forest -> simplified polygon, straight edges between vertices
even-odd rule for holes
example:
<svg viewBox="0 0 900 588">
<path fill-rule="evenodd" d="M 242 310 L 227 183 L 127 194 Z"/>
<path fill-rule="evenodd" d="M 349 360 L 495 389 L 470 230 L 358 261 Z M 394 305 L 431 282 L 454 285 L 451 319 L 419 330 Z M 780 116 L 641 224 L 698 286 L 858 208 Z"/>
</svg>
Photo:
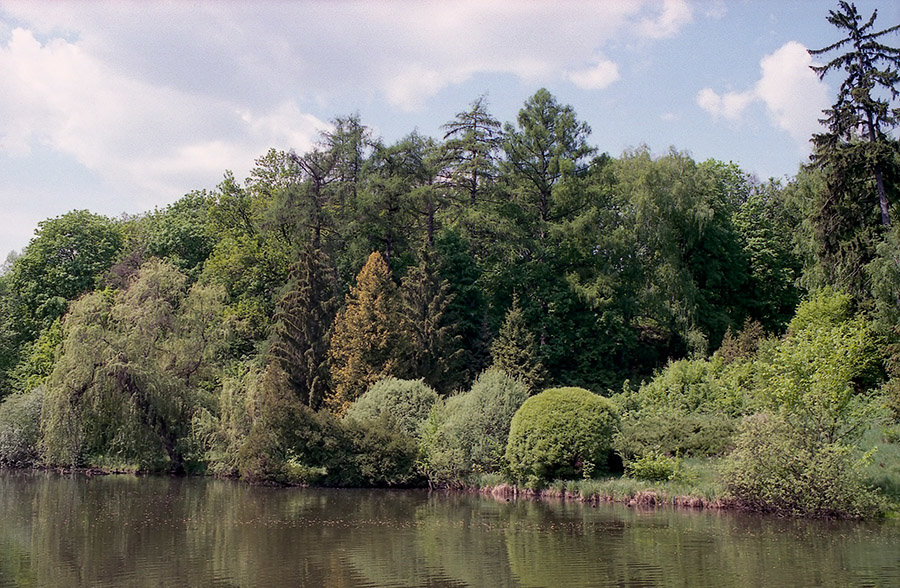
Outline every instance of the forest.
<svg viewBox="0 0 900 588">
<path fill-rule="evenodd" d="M 761 181 L 732 162 L 696 160 L 675 148 L 658 155 L 641 146 L 614 157 L 590 145 L 591 130 L 572 108 L 542 88 L 526 100 L 514 122 L 500 123 L 481 96 L 447 122 L 439 138 L 414 133 L 387 145 L 356 114 L 336 118 L 309 152 L 269 150 L 242 180 L 227 172 L 215 189 L 190 192 L 166 208 L 114 219 L 80 209 L 42 222 L 25 250 L 6 259 L 0 282 L 0 466 L 226 475 L 250 481 L 298 485 L 471 487 L 507 484 L 523 489 L 593 494 L 669 490 L 767 513 L 862 518 L 900 510 L 900 149 L 896 135 L 900 51 L 879 41 L 899 26 L 880 31 L 843 2 L 828 18 L 847 38 L 818 52 L 830 59 L 816 71 L 845 77 L 809 161 L 790 179 Z"/>
</svg>

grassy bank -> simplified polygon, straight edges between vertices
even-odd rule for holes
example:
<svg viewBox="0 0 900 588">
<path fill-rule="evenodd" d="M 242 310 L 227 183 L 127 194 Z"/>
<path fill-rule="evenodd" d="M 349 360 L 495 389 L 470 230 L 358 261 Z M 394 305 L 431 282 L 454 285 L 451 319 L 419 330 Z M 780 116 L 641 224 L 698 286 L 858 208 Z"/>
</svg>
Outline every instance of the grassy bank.
<svg viewBox="0 0 900 588">
<path fill-rule="evenodd" d="M 486 474 L 476 480 L 473 489 L 481 493 L 501 497 L 517 497 L 554 498 L 587 502 L 614 502 L 637 506 L 668 506 L 698 508 L 735 508 L 734 502 L 728 499 L 719 480 L 719 468 L 721 460 L 693 458 L 684 460 L 678 479 L 663 481 L 649 481 L 620 476 L 575 480 L 556 480 L 539 490 L 520 488 L 506 483 L 499 474 Z"/>
<path fill-rule="evenodd" d="M 691 458 L 683 460 L 679 479 L 660 481 L 639 480 L 623 476 L 576 480 L 556 480 L 539 490 L 517 487 L 508 483 L 498 474 L 486 474 L 477 479 L 471 489 L 483 494 L 505 499 L 522 497 L 540 499 L 546 498 L 579 501 L 589 503 L 611 502 L 638 507 L 672 507 L 677 508 L 745 510 L 744 505 L 729 496 L 721 480 L 722 459 Z M 900 518 L 900 443 L 882 441 L 867 471 L 870 485 L 878 489 L 886 501 L 885 517 L 893 519 Z"/>
</svg>

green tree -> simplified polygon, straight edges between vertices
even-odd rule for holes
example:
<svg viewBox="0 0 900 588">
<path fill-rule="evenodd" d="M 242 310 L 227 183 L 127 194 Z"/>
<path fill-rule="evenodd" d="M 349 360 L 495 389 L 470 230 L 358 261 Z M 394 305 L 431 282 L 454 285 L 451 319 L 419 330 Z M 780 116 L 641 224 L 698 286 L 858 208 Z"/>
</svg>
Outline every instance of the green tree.
<svg viewBox="0 0 900 588">
<path fill-rule="evenodd" d="M 800 292 L 797 286 L 801 271 L 801 259 L 793 250 L 793 238 L 799 219 L 789 211 L 780 184 L 771 181 L 767 183 L 752 185 L 747 197 L 733 214 L 731 220 L 741 245 L 747 266 L 748 278 L 744 298 L 749 318 L 759 321 L 770 331 L 778 331 L 787 323 L 798 303 Z"/>
<path fill-rule="evenodd" d="M 831 71 L 842 70 L 847 74 L 840 87 L 837 102 L 825 113 L 828 132 L 813 136 L 816 149 L 813 160 L 821 165 L 829 167 L 858 151 L 863 155 L 856 160 L 864 165 L 866 174 L 874 179 L 881 221 L 884 226 L 890 226 L 888 191 L 885 181 L 885 167 L 894 166 L 896 143 L 886 132 L 898 124 L 900 108 L 891 108 L 890 102 L 900 95 L 896 87 L 900 79 L 900 49 L 884 45 L 879 39 L 900 30 L 900 24 L 875 32 L 873 28 L 877 15 L 877 10 L 864 22 L 855 5 L 841 0 L 838 10 L 830 10 L 827 20 L 845 34 L 844 38 L 824 48 L 808 51 L 814 57 L 842 49 L 846 51 L 823 65 L 810 67 L 822 78 Z M 839 172 L 831 175 L 831 188 L 841 191 Z M 854 145 L 853 138 L 862 138 L 863 142 Z M 879 90 L 886 90 L 890 98 L 885 97 Z"/>
<path fill-rule="evenodd" d="M 549 92 L 542 88 L 525 103 L 518 115 L 516 127 L 505 125 L 500 183 L 502 187 L 492 222 L 494 245 L 485 252 L 485 286 L 493 294 L 490 301 L 495 313 L 507 307 L 513 292 L 529 293 L 520 301 L 526 321 L 537 337 L 538 354 L 550 374 L 557 381 L 582 385 L 596 385 L 596 380 L 588 367 L 597 355 L 597 342 L 601 341 L 596 318 L 564 279 L 569 267 L 583 252 L 577 250 L 569 229 L 585 211 L 595 196 L 595 185 L 589 181 L 592 166 L 603 159 L 589 160 L 595 149 L 586 143 L 590 130 L 586 123 L 578 120 L 572 106 L 559 104 Z M 575 359 L 569 351 L 574 348 L 585 349 L 585 355 Z"/>
<path fill-rule="evenodd" d="M 25 339 L 32 339 L 43 329 L 65 313 L 68 302 L 93 289 L 98 279 L 110 268 L 122 249 L 123 239 L 119 224 L 107 218 L 81 209 L 41 222 L 33 239 L 16 260 L 9 275 L 9 286 L 14 302 L 13 311 L 20 322 L 19 329 Z"/>
<path fill-rule="evenodd" d="M 548 377 L 537 352 L 537 344 L 535 336 L 528 328 L 518 301 L 518 296 L 514 295 L 512 304 L 507 313 L 500 331 L 491 346 L 491 353 L 493 361 L 492 367 L 502 371 L 523 383 L 527 390 L 531 393 L 538 392 Z"/>
<path fill-rule="evenodd" d="M 471 103 L 469 110 L 457 113 L 454 120 L 441 127 L 445 131 L 443 149 L 445 153 L 447 178 L 460 200 L 472 207 L 476 205 L 485 193 L 489 193 L 497 176 L 497 157 L 502 135 L 500 122 L 493 118 L 488 111 L 485 97 L 481 96 Z"/>
<path fill-rule="evenodd" d="M 407 375 L 409 351 L 403 327 L 401 300 L 387 263 L 380 253 L 373 252 L 359 273 L 345 300 L 345 306 L 336 316 L 329 352 L 332 386 L 332 393 L 325 401 L 333 412 L 340 415 L 376 381 L 388 376 L 403 377 Z"/>
<path fill-rule="evenodd" d="M 385 260 L 391 267 L 399 271 L 408 262 L 415 247 L 421 212 L 427 216 L 428 208 L 426 201 L 430 196 L 426 187 L 434 181 L 435 171 L 427 162 L 430 141 L 414 133 L 391 145 L 375 144 L 373 153 L 363 170 L 362 183 L 353 206 L 353 220 L 347 223 L 348 240 L 354 256 L 375 250 L 383 252 Z"/>
<path fill-rule="evenodd" d="M 900 79 L 900 49 L 884 45 L 884 37 L 900 30 L 899 24 L 880 31 L 875 30 L 876 11 L 866 20 L 859 14 L 854 4 L 841 1 L 837 10 L 830 11 L 827 20 L 841 32 L 844 38 L 824 48 L 810 51 L 813 56 L 834 55 L 826 64 L 811 67 L 822 79 L 831 72 L 843 75 L 836 102 L 824 112 L 825 131 L 813 136 L 814 148 L 811 165 L 822 173 L 824 184 L 819 192 L 814 193 L 810 209 L 810 221 L 813 250 L 816 259 L 814 281 L 849 292 L 859 302 L 868 302 L 872 288 L 871 277 L 864 269 L 877 255 L 878 245 L 891 225 L 891 208 L 897 198 L 900 184 L 900 145 L 890 132 L 900 122 L 900 108 L 893 106 L 898 96 L 897 84 Z"/>
<path fill-rule="evenodd" d="M 213 402 L 207 390 L 215 388 L 221 344 L 221 289 L 196 285 L 188 290 L 186 277 L 171 265 L 152 260 L 144 265 L 129 289 L 118 292 L 108 290 L 89 294 L 78 300 L 64 322 L 62 351 L 47 382 L 42 414 L 43 458 L 48 464 L 134 466 L 144 469 L 165 469 L 177 472 L 186 470 L 192 457 L 190 433 L 192 415 L 200 405 Z"/>
<path fill-rule="evenodd" d="M 163 210 L 152 213 L 147 219 L 146 254 L 167 260 L 194 279 L 198 277 L 204 263 L 211 253 L 218 239 L 208 219 L 209 210 L 214 199 L 204 191 L 196 191 L 186 195 Z"/>
<path fill-rule="evenodd" d="M 279 362 L 300 402 L 317 411 L 330 391 L 328 355 L 332 324 L 337 310 L 337 290 L 334 271 L 323 251 L 314 250 L 311 242 L 302 251 L 298 260 L 292 267 L 290 285 L 278 303 L 269 356 Z"/>
<path fill-rule="evenodd" d="M 419 264 L 409 268 L 401 283 L 400 294 L 404 311 L 404 321 L 411 353 L 411 369 L 413 373 L 441 392 L 449 392 L 459 384 L 459 372 L 463 370 L 461 363 L 463 356 L 462 343 L 456 326 L 448 321 L 447 313 L 452 300 L 449 283 L 440 277 L 432 255 L 426 246 L 419 251 Z"/>
<path fill-rule="evenodd" d="M 511 184 L 512 198 L 522 214 L 522 220 L 532 235 L 542 240 L 547 237 L 550 224 L 568 218 L 583 206 L 576 181 L 586 164 L 586 158 L 595 152 L 595 148 L 588 145 L 587 140 L 590 130 L 588 124 L 578 121 L 572 106 L 560 105 L 546 89 L 540 89 L 528 100 L 518 114 L 516 128 L 509 124 L 505 125 L 503 148 L 505 155 L 502 168 Z"/>
<path fill-rule="evenodd" d="M 469 386 L 472 380 L 490 364 L 488 313 L 486 294 L 480 281 L 484 270 L 473 252 L 470 242 L 455 228 L 445 227 L 436 238 L 434 250 L 439 277 L 448 283 L 447 303 L 444 316 L 445 324 L 452 325 L 455 334 L 461 341 L 461 356 L 453 379 L 457 387 L 464 388 Z"/>
</svg>

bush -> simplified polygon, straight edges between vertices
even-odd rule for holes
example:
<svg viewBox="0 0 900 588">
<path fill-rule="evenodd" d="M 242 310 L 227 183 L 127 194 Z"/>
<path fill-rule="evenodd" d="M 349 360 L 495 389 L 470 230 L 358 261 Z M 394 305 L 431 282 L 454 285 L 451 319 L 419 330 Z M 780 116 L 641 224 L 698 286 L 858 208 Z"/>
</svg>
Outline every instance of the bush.
<svg viewBox="0 0 900 588">
<path fill-rule="evenodd" d="M 39 387 L 29 392 L 13 394 L 4 399 L 0 405 L 0 464 L 18 467 L 29 466 L 36 463 L 39 459 L 40 419 L 43 400 L 43 389 Z"/>
<path fill-rule="evenodd" d="M 676 479 L 680 471 L 681 463 L 681 459 L 671 457 L 657 453 L 649 453 L 641 457 L 625 463 L 625 472 L 629 477 L 640 480 L 655 481 L 666 481 Z"/>
<path fill-rule="evenodd" d="M 431 481 L 440 484 L 453 484 L 467 481 L 473 474 L 497 471 L 501 466 L 512 418 L 515 413 L 528 397 L 528 392 L 524 385 L 501 370 L 491 369 L 479 376 L 469 392 L 455 396 L 433 410 L 422 441 L 423 454 L 422 461 L 423 468 Z"/>
<path fill-rule="evenodd" d="M 542 487 L 548 480 L 577 478 L 606 462 L 619 420 L 615 405 L 609 400 L 582 388 L 551 388 L 527 400 L 519 409 L 512 420 L 506 453 L 509 474 L 514 481 L 532 488 Z"/>
<path fill-rule="evenodd" d="M 348 442 L 349 458 L 331 478 L 331 482 L 341 486 L 409 486 L 420 482 L 422 478 L 417 469 L 418 445 L 412 437 L 394 430 L 389 420 L 383 417 L 376 421 L 370 421 L 364 425 L 354 421 L 340 421 L 344 434 Z"/>
<path fill-rule="evenodd" d="M 731 449 L 738 420 L 727 415 L 711 413 L 689 413 L 657 409 L 630 413 L 622 418 L 619 431 L 614 438 L 614 449 L 626 461 L 638 456 L 656 453 L 671 455 L 698 456 L 716 456 L 725 454 Z"/>
<path fill-rule="evenodd" d="M 801 303 L 790 325 L 788 335 L 764 357 L 756 358 L 755 392 L 771 412 L 777 412 L 792 426 L 827 443 L 851 444 L 856 442 L 871 422 L 873 405 L 866 393 L 873 388 L 879 377 L 880 363 L 875 340 L 863 318 L 850 316 L 848 296 L 825 289 L 808 301 Z"/>
<path fill-rule="evenodd" d="M 648 383 L 642 385 L 631 400 L 639 409 L 660 408 L 666 412 L 679 411 L 683 413 L 702 412 L 713 412 L 735 416 L 741 413 L 744 407 L 744 399 L 739 388 L 731 385 L 725 379 L 727 369 L 724 361 L 720 357 L 709 360 L 701 359 L 672 361 Z"/>
<path fill-rule="evenodd" d="M 376 382 L 357 400 L 348 408 L 345 418 L 362 422 L 376 421 L 383 418 L 388 429 L 413 437 L 418 437 L 418 429 L 428 416 L 438 397 L 437 393 L 422 380 L 404 380 L 388 377 Z"/>
<path fill-rule="evenodd" d="M 805 516 L 825 518 L 862 518 L 878 515 L 884 507 L 881 497 L 863 483 L 863 460 L 855 458 L 853 448 L 846 445 L 823 442 L 808 431 L 792 426 L 782 418 L 765 414 L 758 414 L 745 419 L 742 424 L 735 451 L 729 456 L 724 473 L 727 492 L 748 509 L 792 516 Z"/>
</svg>

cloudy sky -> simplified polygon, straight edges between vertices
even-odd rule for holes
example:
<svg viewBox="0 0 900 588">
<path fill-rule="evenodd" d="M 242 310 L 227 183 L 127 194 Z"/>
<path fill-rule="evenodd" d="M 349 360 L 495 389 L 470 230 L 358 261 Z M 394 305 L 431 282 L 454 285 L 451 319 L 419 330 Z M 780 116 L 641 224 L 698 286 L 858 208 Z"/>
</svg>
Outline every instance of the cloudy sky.
<svg viewBox="0 0 900 588">
<path fill-rule="evenodd" d="M 193 189 L 214 188 L 228 169 L 241 179 L 268 148 L 306 150 L 332 118 L 355 112 L 388 143 L 414 131 L 438 137 L 441 126 L 483 93 L 496 118 L 512 122 L 523 101 L 544 86 L 592 127 L 591 143 L 614 156 L 642 144 L 661 154 L 673 146 L 701 159 L 733 161 L 762 178 L 792 176 L 809 154 L 808 139 L 841 80 L 815 78 L 806 48 L 821 48 L 837 40 L 837 32 L 824 18 L 837 1 L 733 0 L 456 1 L 172 2 L 0 1 L 0 256 L 25 246 L 41 220 L 82 208 L 111 216 L 139 213 L 169 204 Z M 856 0 L 862 14 L 878 9 L 880 29 L 900 22 L 900 7 L 895 0 Z"/>
</svg>

